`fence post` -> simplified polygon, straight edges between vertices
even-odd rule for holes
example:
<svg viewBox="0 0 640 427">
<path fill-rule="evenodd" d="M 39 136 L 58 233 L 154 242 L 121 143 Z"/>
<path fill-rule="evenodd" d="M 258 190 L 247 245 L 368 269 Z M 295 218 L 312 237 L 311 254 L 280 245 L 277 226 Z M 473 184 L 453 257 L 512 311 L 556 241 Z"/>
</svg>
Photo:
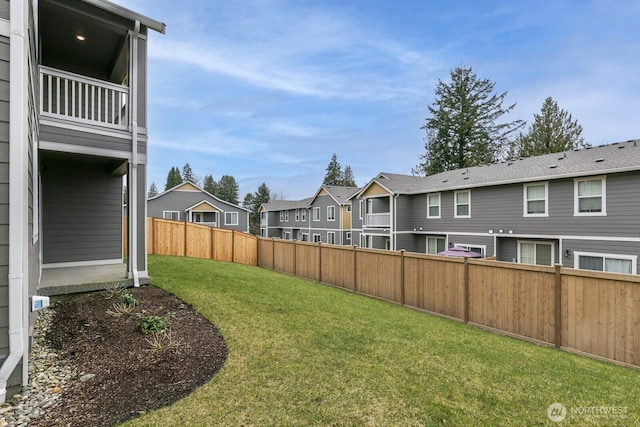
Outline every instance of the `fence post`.
<svg viewBox="0 0 640 427">
<path fill-rule="evenodd" d="M 235 263 L 235 239 L 236 239 L 235 235 L 236 231 L 234 230 L 230 230 L 232 231 L 231 248 L 231 262 L 234 263 Z"/>
<path fill-rule="evenodd" d="M 293 243 L 294 246 L 293 251 L 293 272 L 294 276 L 297 276 L 297 250 L 298 244 L 297 240 L 294 240 Z"/>
<path fill-rule="evenodd" d="M 186 257 L 187 255 L 187 223 L 186 218 L 183 224 L 184 225 L 183 250 L 183 257 Z"/>
<path fill-rule="evenodd" d="M 272 258 L 271 269 L 274 270 L 275 268 L 275 237 L 272 237 Z"/>
<path fill-rule="evenodd" d="M 401 275 L 400 282 L 401 290 L 400 288 L 401 293 L 400 298 L 400 303 L 403 307 L 405 304 L 405 257 L 404 257 L 406 250 L 401 248 L 400 252 L 401 266 Z"/>
<path fill-rule="evenodd" d="M 152 237 L 152 253 L 155 254 L 157 253 L 157 222 L 155 217 L 152 217 L 152 230 L 153 228 Z"/>
<path fill-rule="evenodd" d="M 468 262 L 468 258 L 466 255 L 464 258 L 464 270 L 463 277 L 464 275 L 463 281 L 464 281 L 463 285 L 464 289 L 464 308 L 463 317 L 464 323 L 469 323 L 469 285 Z"/>
<path fill-rule="evenodd" d="M 353 292 L 356 293 L 357 291 L 357 246 L 353 244 Z"/>
<path fill-rule="evenodd" d="M 561 269 L 561 264 L 555 264 L 555 289 L 554 287 L 555 295 L 555 347 L 559 349 L 561 346 L 561 320 L 562 316 L 561 295 L 561 286 L 562 282 Z"/>
<path fill-rule="evenodd" d="M 322 283 L 322 242 L 318 242 L 318 282 Z"/>
</svg>

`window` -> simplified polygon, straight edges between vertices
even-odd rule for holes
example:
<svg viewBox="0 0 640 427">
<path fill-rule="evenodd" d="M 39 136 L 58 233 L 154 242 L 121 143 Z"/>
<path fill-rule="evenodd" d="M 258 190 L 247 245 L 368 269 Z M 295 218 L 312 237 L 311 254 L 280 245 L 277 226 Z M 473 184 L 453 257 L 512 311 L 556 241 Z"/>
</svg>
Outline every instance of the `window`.
<svg viewBox="0 0 640 427">
<path fill-rule="evenodd" d="M 352 232 L 346 232 L 345 239 L 350 242 L 352 238 Z"/>
<path fill-rule="evenodd" d="M 549 266 L 553 265 L 554 259 L 554 244 L 547 242 L 536 242 L 518 241 L 518 262 L 523 264 L 542 265 Z"/>
<path fill-rule="evenodd" d="M 335 206 L 328 206 L 327 209 L 327 220 L 330 221 L 335 221 Z"/>
<path fill-rule="evenodd" d="M 297 209 L 295 211 L 295 220 L 296 222 L 300 221 L 300 211 L 301 210 Z"/>
<path fill-rule="evenodd" d="M 460 191 L 454 193 L 455 203 L 455 212 L 454 217 L 459 218 L 468 218 L 471 216 L 470 211 L 470 190 Z"/>
<path fill-rule="evenodd" d="M 361 199 L 359 202 L 359 219 L 363 219 L 363 202 Z"/>
<path fill-rule="evenodd" d="M 440 193 L 431 194 L 427 195 L 427 218 L 440 218 Z"/>
<path fill-rule="evenodd" d="M 446 247 L 446 243 L 445 238 L 437 237 L 427 237 L 427 254 L 436 254 L 440 252 L 445 251 Z"/>
<path fill-rule="evenodd" d="M 308 233 L 302 233 L 301 238 L 302 241 L 304 242 L 309 240 L 308 235 Z"/>
<path fill-rule="evenodd" d="M 238 225 L 239 221 L 238 212 L 225 212 L 225 225 Z"/>
<path fill-rule="evenodd" d="M 193 215 L 193 222 L 196 223 L 202 223 L 203 221 L 203 213 L 201 212 L 195 212 L 191 215 Z"/>
<path fill-rule="evenodd" d="M 369 235 L 361 235 L 360 240 L 361 240 L 360 245 L 361 247 L 366 248 L 373 248 L 373 236 Z"/>
<path fill-rule="evenodd" d="M 544 217 L 548 216 L 548 183 L 539 183 L 537 184 L 524 184 L 524 217 Z"/>
<path fill-rule="evenodd" d="M 306 209 L 303 209 L 301 212 L 301 221 L 306 221 Z"/>
<path fill-rule="evenodd" d="M 486 246 L 482 245 L 478 245 L 459 243 L 454 243 L 453 247 L 454 246 L 465 248 L 465 249 L 479 253 L 483 257 L 487 256 L 486 255 Z"/>
<path fill-rule="evenodd" d="M 264 211 L 260 213 L 260 218 L 263 220 L 267 219 L 266 218 L 266 212 Z"/>
<path fill-rule="evenodd" d="M 319 234 L 313 234 L 313 242 L 317 242 L 315 243 L 321 242 L 321 235 Z"/>
<path fill-rule="evenodd" d="M 574 183 L 574 191 L 575 195 L 574 204 L 574 215 L 578 216 L 599 215 L 606 215 L 606 181 L 604 177 L 594 177 L 586 179 L 577 179 Z"/>
<path fill-rule="evenodd" d="M 320 208 L 318 207 L 314 207 L 313 210 L 313 221 L 320 221 Z"/>
<path fill-rule="evenodd" d="M 349 212 L 353 211 L 352 210 L 352 208 L 351 204 L 348 204 L 346 207 L 346 211 Z"/>
<path fill-rule="evenodd" d="M 164 219 L 175 220 L 179 220 L 179 211 L 163 211 L 163 217 Z"/>
<path fill-rule="evenodd" d="M 287 222 L 289 221 L 289 211 L 285 211 L 285 219 L 284 217 L 286 223 Z"/>
<path fill-rule="evenodd" d="M 327 232 L 327 244 L 335 244 L 335 232 Z"/>
<path fill-rule="evenodd" d="M 637 256 L 627 255 L 603 254 L 579 252 L 574 252 L 574 267 L 581 269 L 628 274 L 637 274 Z"/>
<path fill-rule="evenodd" d="M 291 232 L 287 231 L 285 231 L 284 234 L 284 239 L 287 240 L 291 240 Z"/>
<path fill-rule="evenodd" d="M 283 222 L 284 220 L 284 213 L 285 212 L 281 211 L 280 210 L 279 217 L 280 222 Z"/>
</svg>

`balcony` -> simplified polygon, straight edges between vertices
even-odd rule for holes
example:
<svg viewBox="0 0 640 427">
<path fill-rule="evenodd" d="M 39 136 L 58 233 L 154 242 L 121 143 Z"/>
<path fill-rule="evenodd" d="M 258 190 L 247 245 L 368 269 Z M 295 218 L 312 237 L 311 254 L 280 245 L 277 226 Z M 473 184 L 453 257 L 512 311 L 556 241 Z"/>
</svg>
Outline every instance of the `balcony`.
<svg viewBox="0 0 640 427">
<path fill-rule="evenodd" d="M 122 130 L 127 130 L 129 121 L 129 87 L 103 81 L 48 67 L 40 66 L 40 113 L 42 118 L 47 118 L 59 121 L 64 121 L 103 128 Z"/>
<path fill-rule="evenodd" d="M 374 213 L 372 214 L 366 214 L 366 222 L 364 225 L 367 227 L 390 227 L 391 224 L 390 219 L 390 213 Z"/>
</svg>

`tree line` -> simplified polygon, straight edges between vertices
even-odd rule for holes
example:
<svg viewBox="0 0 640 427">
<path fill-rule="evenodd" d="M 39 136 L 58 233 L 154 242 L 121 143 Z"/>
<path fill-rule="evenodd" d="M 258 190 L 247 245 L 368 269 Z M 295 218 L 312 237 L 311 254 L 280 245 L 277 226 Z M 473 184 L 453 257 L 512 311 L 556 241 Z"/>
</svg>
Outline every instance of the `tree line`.
<svg viewBox="0 0 640 427">
<path fill-rule="evenodd" d="M 435 90 L 435 100 L 428 108 L 429 115 L 421 129 L 426 131 L 425 142 L 425 152 L 419 155 L 419 163 L 411 171 L 416 175 L 430 175 L 446 171 L 496 162 L 502 160 L 566 151 L 590 146 L 582 136 L 582 128 L 567 111 L 561 109 L 553 98 L 547 96 L 539 114 L 534 114 L 534 120 L 523 133 L 526 122 L 521 120 L 503 121 L 504 116 L 512 111 L 517 104 L 503 105 L 508 91 L 495 93 L 495 83 L 488 79 L 479 78 L 470 66 L 459 66 L 450 72 L 450 81 L 446 82 L 439 80 Z"/>
</svg>

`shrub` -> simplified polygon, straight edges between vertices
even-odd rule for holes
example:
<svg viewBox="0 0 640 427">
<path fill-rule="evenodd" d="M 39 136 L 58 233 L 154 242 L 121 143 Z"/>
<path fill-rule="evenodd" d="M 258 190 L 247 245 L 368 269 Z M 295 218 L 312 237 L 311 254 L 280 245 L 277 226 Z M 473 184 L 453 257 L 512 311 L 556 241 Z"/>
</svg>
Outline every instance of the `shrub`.
<svg viewBox="0 0 640 427">
<path fill-rule="evenodd" d="M 154 334 L 168 330 L 170 327 L 171 323 L 170 319 L 166 316 L 150 315 L 144 310 L 139 316 L 140 320 L 137 326 L 138 330 L 147 335 Z"/>
</svg>

